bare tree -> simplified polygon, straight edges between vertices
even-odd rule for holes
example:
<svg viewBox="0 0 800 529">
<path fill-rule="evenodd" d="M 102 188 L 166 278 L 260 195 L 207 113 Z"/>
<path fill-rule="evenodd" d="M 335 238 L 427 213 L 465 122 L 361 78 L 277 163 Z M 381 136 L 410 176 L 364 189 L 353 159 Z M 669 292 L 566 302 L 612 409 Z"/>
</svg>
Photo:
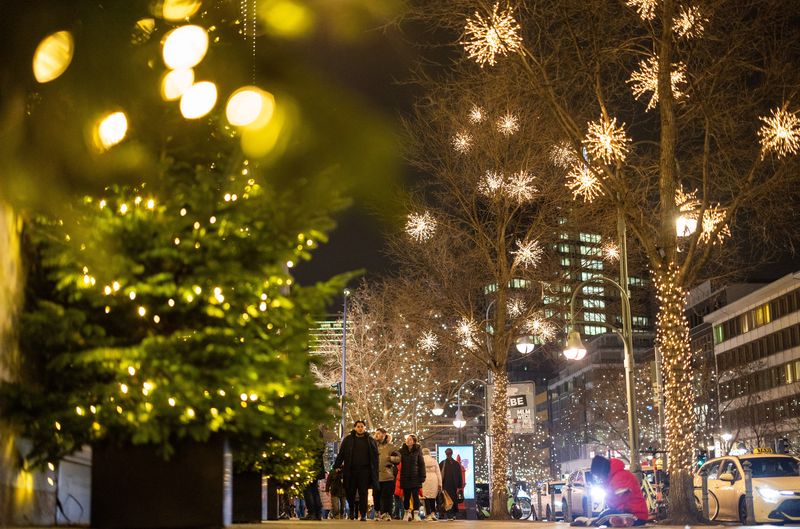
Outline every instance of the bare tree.
<svg viewBox="0 0 800 529">
<path fill-rule="evenodd" d="M 797 237 L 795 207 L 799 187 L 796 153 L 800 145 L 800 120 L 796 114 L 799 82 L 800 28 L 795 22 L 800 5 L 786 0 L 703 0 L 680 2 L 673 0 L 565 0 L 557 2 L 520 2 L 514 5 L 468 0 L 425 1 L 419 15 L 453 34 L 485 72 L 507 55 L 512 56 L 499 64 L 516 64 L 515 80 L 531 99 L 544 102 L 550 111 L 542 118 L 559 127 L 568 157 L 566 180 L 576 199 L 590 202 L 600 224 L 605 216 L 622 216 L 649 265 L 658 300 L 657 337 L 663 360 L 671 519 L 686 523 L 696 518 L 691 497 L 691 475 L 695 447 L 691 361 L 687 323 L 684 316 L 686 292 L 705 275 L 721 273 L 731 262 L 726 253 L 736 249 L 754 255 L 773 245 L 790 246 Z"/>
</svg>

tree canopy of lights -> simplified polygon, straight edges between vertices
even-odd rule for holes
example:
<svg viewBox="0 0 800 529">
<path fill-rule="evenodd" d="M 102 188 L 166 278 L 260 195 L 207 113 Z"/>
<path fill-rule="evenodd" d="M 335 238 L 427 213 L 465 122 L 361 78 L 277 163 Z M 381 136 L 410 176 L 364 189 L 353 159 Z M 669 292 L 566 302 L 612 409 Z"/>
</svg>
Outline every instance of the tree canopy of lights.
<svg viewBox="0 0 800 529">
<path fill-rule="evenodd" d="M 308 259 L 333 225 L 331 215 L 364 190 L 380 202 L 395 170 L 389 133 L 345 91 L 337 91 L 336 112 L 330 110 L 331 84 L 290 66 L 310 63 L 300 50 L 260 58 L 240 34 L 238 5 L 220 2 L 175 17 L 162 8 L 171 2 L 77 0 L 67 9 L 59 2 L 16 4 L 3 20 L 3 98 L 0 109 L 3 130 L 14 130 L 14 139 L 0 146 L 3 170 L 14 167 L 13 175 L 0 181 L 3 216 L 9 203 L 24 232 L 25 304 L 19 315 L 19 376 L 0 385 L 1 416 L 32 442 L 28 465 L 43 464 L 99 440 L 159 446 L 165 456 L 181 438 L 200 440 L 222 431 L 233 441 L 237 463 L 265 471 L 294 487 L 312 478 L 309 456 L 317 450 L 316 426 L 331 416 L 330 390 L 316 386 L 307 349 L 309 325 L 347 278 L 338 277 L 311 287 L 296 285 L 291 268 Z M 195 85 L 192 76 L 171 76 L 166 47 L 174 30 L 186 27 L 204 39 L 191 61 L 202 61 Z M 247 92 L 258 96 L 258 123 L 250 122 L 224 102 L 242 86 L 263 82 L 261 68 L 269 69 L 274 95 L 257 86 Z M 261 48 L 284 40 L 268 29 L 271 20 L 261 14 L 248 22 Z M 191 88 L 212 99 L 176 101 L 174 92 Z M 334 146 L 326 140 L 334 130 L 347 136 Z M 5 26 L 12 20 L 25 23 L 25 33 Z M 52 34 L 57 25 L 82 31 Z M 367 166 L 380 169 L 379 177 L 367 178 Z M 6 67 L 23 65 L 26 70 L 7 75 Z"/>
</svg>

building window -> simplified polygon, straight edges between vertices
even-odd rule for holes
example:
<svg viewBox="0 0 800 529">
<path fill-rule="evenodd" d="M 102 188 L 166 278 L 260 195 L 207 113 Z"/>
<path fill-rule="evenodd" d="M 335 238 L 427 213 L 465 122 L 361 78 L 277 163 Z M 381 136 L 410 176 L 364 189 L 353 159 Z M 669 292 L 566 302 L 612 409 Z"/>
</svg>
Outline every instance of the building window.
<svg viewBox="0 0 800 529">
<path fill-rule="evenodd" d="M 583 286 L 582 292 L 583 294 L 592 295 L 604 295 L 604 287 L 600 286 L 591 285 Z"/>
<path fill-rule="evenodd" d="M 601 247 L 595 246 L 591 246 L 581 245 L 579 249 L 580 253 L 583 255 L 597 256 L 601 255 L 602 251 Z"/>
<path fill-rule="evenodd" d="M 602 313 L 586 312 L 584 314 L 584 320 L 590 322 L 606 322 L 606 315 Z"/>
<path fill-rule="evenodd" d="M 571 248 L 569 244 L 561 243 L 557 245 L 557 247 L 558 251 L 564 253 L 571 253 Z"/>
<path fill-rule="evenodd" d="M 597 274 L 590 272 L 581 272 L 580 275 L 581 281 L 587 281 L 591 279 L 597 275 Z"/>
<path fill-rule="evenodd" d="M 592 326 L 586 325 L 588 326 L 584 326 L 584 334 L 589 335 L 596 335 L 603 334 L 606 330 L 604 326 Z"/>
<path fill-rule="evenodd" d="M 605 308 L 605 301 L 597 299 L 584 298 L 582 302 L 583 307 L 595 309 L 600 308 L 600 309 Z"/>
<path fill-rule="evenodd" d="M 600 243 L 602 239 L 600 235 L 598 234 L 584 233 L 579 233 L 579 240 L 582 242 L 596 243 Z"/>
<path fill-rule="evenodd" d="M 628 278 L 628 282 L 629 286 L 631 286 L 644 287 L 646 282 L 642 279 L 637 277 L 631 276 Z"/>
<path fill-rule="evenodd" d="M 725 340 L 725 336 L 724 332 L 723 325 L 715 325 L 713 329 L 714 339 L 714 344 L 720 344 Z"/>
<path fill-rule="evenodd" d="M 603 261 L 587 259 L 582 261 L 582 266 L 587 269 L 594 270 L 603 270 Z"/>
<path fill-rule="evenodd" d="M 641 316 L 633 316 L 632 319 L 632 324 L 635 326 L 645 327 L 649 326 L 650 322 L 649 323 L 649 318 Z"/>
<path fill-rule="evenodd" d="M 565 267 L 569 267 L 571 264 L 571 259 L 567 257 L 562 257 L 561 260 L 561 265 Z"/>
</svg>

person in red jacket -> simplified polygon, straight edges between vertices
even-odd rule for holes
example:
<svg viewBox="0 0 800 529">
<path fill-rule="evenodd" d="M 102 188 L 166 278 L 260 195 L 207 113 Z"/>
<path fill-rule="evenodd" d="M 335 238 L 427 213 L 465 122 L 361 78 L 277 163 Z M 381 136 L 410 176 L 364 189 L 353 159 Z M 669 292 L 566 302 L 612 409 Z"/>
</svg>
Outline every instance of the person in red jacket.
<svg viewBox="0 0 800 529">
<path fill-rule="evenodd" d="M 625 469 L 623 461 L 615 458 L 607 459 L 602 456 L 595 456 L 592 461 L 591 472 L 594 480 L 606 488 L 606 504 L 608 508 L 600 514 L 600 517 L 611 514 L 632 514 L 635 518 L 633 525 L 644 525 L 649 519 L 648 508 L 638 480 L 631 472 Z"/>
</svg>

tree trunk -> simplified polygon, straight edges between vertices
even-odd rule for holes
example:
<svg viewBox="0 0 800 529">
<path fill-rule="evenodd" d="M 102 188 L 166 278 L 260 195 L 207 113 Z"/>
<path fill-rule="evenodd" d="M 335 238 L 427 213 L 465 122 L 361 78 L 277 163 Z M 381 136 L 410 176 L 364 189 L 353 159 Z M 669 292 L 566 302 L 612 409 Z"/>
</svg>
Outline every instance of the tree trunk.
<svg viewBox="0 0 800 529">
<path fill-rule="evenodd" d="M 662 356 L 662 372 L 664 380 L 666 435 L 667 443 L 668 471 L 670 476 L 669 507 L 668 515 L 671 524 L 698 523 L 699 517 L 693 497 L 692 473 L 695 441 L 694 390 L 692 383 L 692 370 L 688 323 L 685 317 L 686 292 L 679 283 L 677 266 L 670 265 L 654 273 L 656 291 L 659 308 L 656 325 L 658 346 Z"/>
<path fill-rule="evenodd" d="M 491 457 L 491 493 L 492 497 L 491 510 L 491 519 L 509 519 L 507 503 L 508 494 L 506 485 L 508 469 L 509 436 L 507 423 L 508 403 L 508 378 L 505 369 L 493 369 L 493 388 L 491 408 L 488 412 L 491 416 L 491 440 L 492 444 Z"/>
<path fill-rule="evenodd" d="M 20 243 L 18 219 L 9 206 L 0 201 L 0 382 L 16 378 L 19 374 L 20 359 L 16 333 L 18 316 L 22 298 L 22 267 L 20 255 Z M 15 511 L 13 486 L 18 472 L 14 433 L 0 416 L 0 526 L 11 525 Z"/>
</svg>

